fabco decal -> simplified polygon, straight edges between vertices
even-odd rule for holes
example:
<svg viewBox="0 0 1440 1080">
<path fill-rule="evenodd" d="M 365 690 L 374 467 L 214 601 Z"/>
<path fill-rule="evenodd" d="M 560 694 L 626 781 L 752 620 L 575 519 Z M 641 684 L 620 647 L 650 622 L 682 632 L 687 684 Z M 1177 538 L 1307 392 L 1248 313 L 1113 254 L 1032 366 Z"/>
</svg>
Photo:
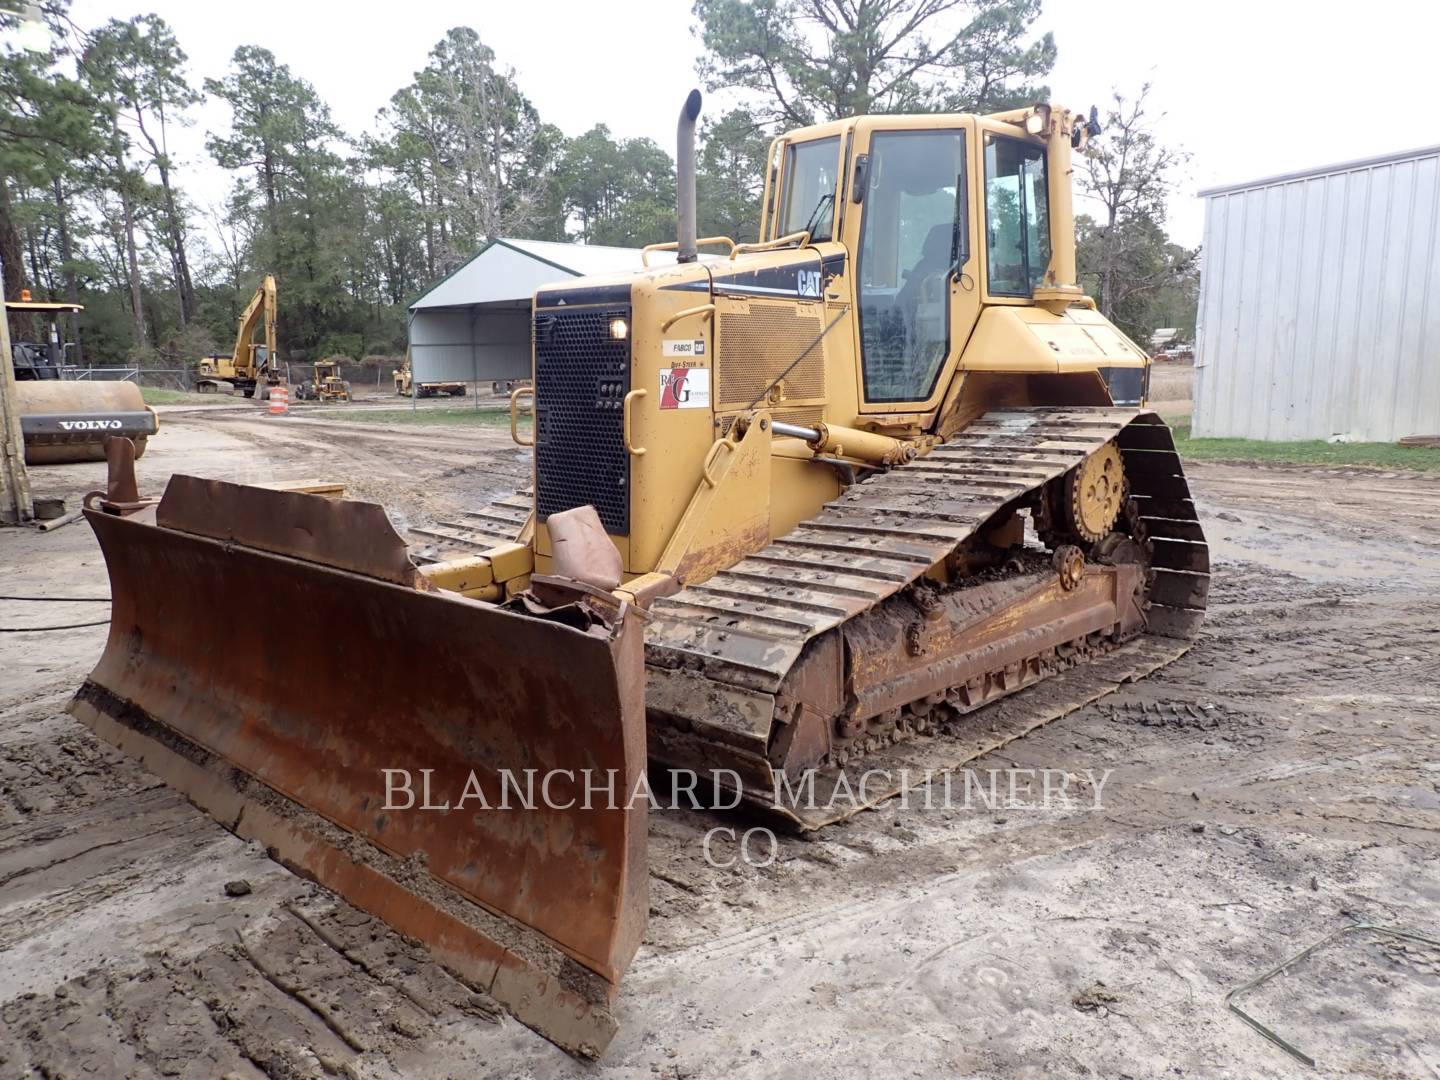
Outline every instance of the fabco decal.
<svg viewBox="0 0 1440 1080">
<path fill-rule="evenodd" d="M 818 298 L 821 293 L 821 271 L 801 270 L 797 272 L 797 291 L 800 296 Z"/>
<path fill-rule="evenodd" d="M 666 357 L 697 357 L 705 355 L 705 339 L 665 339 L 662 345 L 662 355 Z"/>
<path fill-rule="evenodd" d="M 58 426 L 64 431 L 79 430 L 115 430 L 123 428 L 123 422 L 117 419 L 107 420 L 88 420 L 58 421 Z"/>
<path fill-rule="evenodd" d="M 661 396 L 660 409 L 679 409 L 708 408 L 710 404 L 710 370 L 706 368 L 694 368 L 677 367 L 662 369 L 660 373 Z"/>
</svg>

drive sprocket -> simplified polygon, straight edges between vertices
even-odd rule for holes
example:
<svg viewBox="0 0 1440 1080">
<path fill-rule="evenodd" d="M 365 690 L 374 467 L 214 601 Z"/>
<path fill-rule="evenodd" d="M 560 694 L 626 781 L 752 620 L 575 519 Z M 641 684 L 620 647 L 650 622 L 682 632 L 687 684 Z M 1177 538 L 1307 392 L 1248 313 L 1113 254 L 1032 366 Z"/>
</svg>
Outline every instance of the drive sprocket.
<svg viewBox="0 0 1440 1080">
<path fill-rule="evenodd" d="M 1118 518 L 1125 500 L 1125 478 L 1122 456 L 1114 441 L 1110 441 L 1088 456 L 1066 476 L 1063 510 L 1069 532 L 1090 544 L 1097 542 L 1109 534 Z"/>
</svg>

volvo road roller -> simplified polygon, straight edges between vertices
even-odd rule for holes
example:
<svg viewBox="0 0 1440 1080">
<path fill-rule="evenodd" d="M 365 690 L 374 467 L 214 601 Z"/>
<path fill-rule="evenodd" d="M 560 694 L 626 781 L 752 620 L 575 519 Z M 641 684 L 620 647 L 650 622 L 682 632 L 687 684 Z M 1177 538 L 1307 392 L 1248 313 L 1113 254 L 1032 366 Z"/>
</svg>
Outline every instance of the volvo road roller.
<svg viewBox="0 0 1440 1080">
<path fill-rule="evenodd" d="M 1094 120 L 1045 103 L 996 115 L 862 116 L 789 132 L 770 147 L 758 243 L 696 237 L 694 131 L 701 98 L 692 92 L 680 114 L 678 235 L 659 266 L 543 287 L 533 298 L 533 383 L 511 395 L 511 435 L 533 451 L 533 487 L 490 506 L 399 535 L 379 505 L 175 475 L 158 502 L 136 492 L 125 440 L 111 440 L 111 488 L 90 498 L 88 514 L 109 563 L 114 608 L 106 652 L 75 700 L 74 712 L 240 834 L 412 937 L 553 1041 L 585 1055 L 600 1052 L 615 1027 L 608 1006 L 641 938 L 646 914 L 646 809 L 646 765 L 690 771 L 800 831 L 825 827 L 935 770 L 952 769 L 1176 657 L 1198 632 L 1209 586 L 1207 550 L 1169 430 L 1145 405 L 1148 356 L 1096 310 L 1076 282 L 1071 159 L 1099 129 Z M 349 666 L 298 666 L 292 658 L 324 650 L 371 662 L 362 681 Z M 859 773 L 893 778 L 837 800 Z"/>
<path fill-rule="evenodd" d="M 45 341 L 11 343 L 11 364 L 27 466 L 105 460 L 104 438 L 119 435 L 133 440 L 137 457 L 143 455 L 149 437 L 159 431 L 156 409 L 145 404 L 137 382 L 93 378 L 94 371 L 72 368 L 68 362 L 69 344 L 63 342 L 59 323 L 64 314 L 76 318 L 85 308 L 77 303 L 33 300 L 28 290 L 22 290 L 21 299 L 4 303 L 6 314 L 41 322 Z"/>
</svg>

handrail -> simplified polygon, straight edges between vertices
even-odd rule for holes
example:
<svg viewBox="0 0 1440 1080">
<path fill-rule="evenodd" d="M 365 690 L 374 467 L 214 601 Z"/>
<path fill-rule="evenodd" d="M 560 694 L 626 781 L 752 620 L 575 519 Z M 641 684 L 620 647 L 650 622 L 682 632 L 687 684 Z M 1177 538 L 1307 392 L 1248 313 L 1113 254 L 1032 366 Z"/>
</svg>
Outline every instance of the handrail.
<svg viewBox="0 0 1440 1080">
<path fill-rule="evenodd" d="M 629 454 L 636 457 L 643 456 L 647 452 L 646 448 L 633 446 L 632 441 L 632 419 L 631 404 L 634 399 L 647 396 L 648 390 L 641 388 L 632 390 L 624 397 L 622 411 L 622 439 L 624 447 Z"/>
<path fill-rule="evenodd" d="M 701 315 L 707 317 L 713 317 L 715 310 L 714 302 L 684 309 L 670 316 L 661 323 L 661 333 L 666 332 L 677 322 L 685 318 L 696 315 Z"/>
<path fill-rule="evenodd" d="M 535 394 L 533 386 L 521 386 L 513 390 L 509 396 L 510 428 L 513 443 L 523 447 L 533 447 L 535 432 L 532 426 L 532 437 L 528 442 L 521 439 L 518 432 L 517 402 L 520 396 L 529 395 L 532 401 L 531 414 L 533 426 L 535 422 L 534 401 Z"/>
<path fill-rule="evenodd" d="M 727 448 L 732 452 L 738 449 L 738 445 L 728 437 L 721 437 L 713 443 L 702 463 L 702 476 L 705 482 L 709 487 L 714 488 L 718 486 L 718 481 L 712 473 L 711 469 L 718 453 L 722 448 Z"/>
<path fill-rule="evenodd" d="M 793 244 L 800 247 L 808 245 L 811 238 L 808 230 L 802 230 L 769 241 L 765 241 L 735 245 L 729 257 L 733 260 L 739 254 L 772 250 Z"/>
<path fill-rule="evenodd" d="M 643 267 L 649 268 L 648 256 L 650 252 L 678 250 L 678 241 L 672 241 L 664 243 L 653 244 L 643 247 L 641 251 Z M 721 244 L 728 244 L 733 252 L 737 245 L 733 239 L 727 236 L 716 236 L 698 239 L 696 243 L 697 247 Z"/>
</svg>

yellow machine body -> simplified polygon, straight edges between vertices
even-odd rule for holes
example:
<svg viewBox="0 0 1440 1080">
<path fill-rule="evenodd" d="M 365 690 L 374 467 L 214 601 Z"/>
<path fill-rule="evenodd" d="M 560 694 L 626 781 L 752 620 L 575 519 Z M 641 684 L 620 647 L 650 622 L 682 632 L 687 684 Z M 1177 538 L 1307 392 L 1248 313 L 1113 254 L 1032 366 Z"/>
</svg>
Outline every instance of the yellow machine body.
<svg viewBox="0 0 1440 1080">
<path fill-rule="evenodd" d="M 845 462 L 864 468 L 895 439 L 918 451 L 997 406 L 1140 404 L 1148 356 L 1096 310 L 1075 284 L 1073 224 L 1069 197 L 1072 144 L 1079 117 L 1041 106 L 1001 115 L 876 116 L 845 120 L 791 132 L 772 145 L 760 244 L 738 246 L 724 240 L 719 257 L 632 274 L 579 278 L 539 290 L 536 296 L 537 495 L 543 507 L 534 531 L 535 571 L 546 573 L 552 552 L 545 524 L 547 442 L 575 437 L 547 427 L 547 384 L 564 385 L 567 341 L 548 366 L 547 324 L 591 311 L 626 322 L 630 367 L 620 399 L 599 401 L 628 428 L 627 528 L 610 531 L 628 577 L 677 572 L 687 584 L 788 532 L 842 492 Z M 770 445 L 739 454 L 739 434 L 759 410 L 779 422 L 880 436 L 881 450 L 861 448 L 859 434 L 831 441 L 841 452 L 818 453 L 799 438 L 759 436 Z M 924 357 L 895 350 L 883 325 L 886 301 L 900 331 L 923 319 L 944 333 Z M 1013 247 L 1021 210 L 1015 191 L 1024 183 L 1032 206 L 1026 222 L 1046 233 L 1030 246 L 1029 279 L 1017 288 Z M 667 399 L 667 386 L 683 377 L 691 401 Z M 818 194 L 831 200 L 818 227 L 809 219 Z M 940 262 L 924 250 L 943 231 Z M 837 468 L 816 468 L 816 456 L 834 458 Z M 904 311 L 892 301 L 909 288 Z"/>
<path fill-rule="evenodd" d="M 200 392 L 237 391 L 248 397 L 268 398 L 268 387 L 286 382 L 277 349 L 277 288 L 274 276 L 267 274 L 241 314 L 234 347 L 230 355 L 217 354 L 198 360 L 196 372 L 196 389 Z"/>
<path fill-rule="evenodd" d="M 342 377 L 338 359 L 316 361 L 313 365 L 313 375 L 309 381 L 298 384 L 296 391 L 300 399 L 348 403 L 352 401 L 352 393 L 350 383 Z"/>
</svg>

